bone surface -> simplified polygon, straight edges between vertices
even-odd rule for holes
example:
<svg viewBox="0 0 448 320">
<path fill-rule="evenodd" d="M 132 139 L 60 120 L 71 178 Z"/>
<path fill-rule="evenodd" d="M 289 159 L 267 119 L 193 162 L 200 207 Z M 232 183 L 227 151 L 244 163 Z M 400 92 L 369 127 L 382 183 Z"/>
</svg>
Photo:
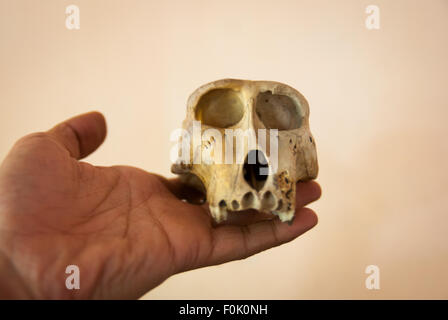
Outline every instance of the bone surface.
<svg viewBox="0 0 448 320">
<path fill-rule="evenodd" d="M 217 223 L 226 219 L 228 211 L 238 211 L 253 209 L 271 213 L 278 216 L 282 222 L 290 222 L 295 216 L 296 182 L 316 179 L 318 172 L 318 166 L 315 141 L 309 129 L 309 105 L 302 94 L 288 85 L 272 81 L 257 81 L 230 79 L 223 79 L 203 85 L 192 93 L 187 102 L 187 114 L 182 126 L 185 134 L 181 137 L 179 145 L 179 159 L 172 165 L 172 172 L 180 175 L 181 179 L 205 193 L 211 214 Z"/>
</svg>

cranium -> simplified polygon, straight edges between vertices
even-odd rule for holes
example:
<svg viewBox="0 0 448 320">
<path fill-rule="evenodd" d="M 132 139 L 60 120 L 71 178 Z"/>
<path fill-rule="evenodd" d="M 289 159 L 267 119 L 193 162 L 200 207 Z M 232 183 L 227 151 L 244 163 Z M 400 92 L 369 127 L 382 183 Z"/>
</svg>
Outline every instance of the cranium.
<svg viewBox="0 0 448 320">
<path fill-rule="evenodd" d="M 188 100 L 186 119 L 183 123 L 183 133 L 180 139 L 179 159 L 172 167 L 172 172 L 178 174 L 183 181 L 192 184 L 205 193 L 213 217 L 218 223 L 226 219 L 228 210 L 235 211 L 254 209 L 275 214 L 283 221 L 289 222 L 293 219 L 295 211 L 296 182 L 317 178 L 318 167 L 315 142 L 309 128 L 309 108 L 308 103 L 301 93 L 289 86 L 278 82 L 225 79 L 205 84 L 192 93 Z M 255 146 L 249 143 L 249 138 L 245 134 L 244 143 L 236 140 L 234 132 L 255 133 Z M 258 129 L 264 129 L 267 137 L 261 138 Z M 231 157 L 224 159 L 230 152 Z"/>
</svg>

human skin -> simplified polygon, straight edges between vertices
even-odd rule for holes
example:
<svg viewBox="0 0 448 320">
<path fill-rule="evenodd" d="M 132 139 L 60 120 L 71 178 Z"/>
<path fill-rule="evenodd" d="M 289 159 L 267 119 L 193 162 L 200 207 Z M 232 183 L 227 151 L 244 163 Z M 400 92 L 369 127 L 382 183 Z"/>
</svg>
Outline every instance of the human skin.
<svg viewBox="0 0 448 320">
<path fill-rule="evenodd" d="M 296 218 L 290 226 L 257 212 L 231 213 L 227 223 L 215 225 L 205 205 L 194 204 L 199 195 L 174 179 L 168 179 L 133 167 L 123 166 L 102 167 L 79 161 L 100 147 L 106 136 L 105 118 L 99 112 L 91 112 L 68 120 L 45 132 L 33 133 L 18 140 L 0 166 L 0 299 L 136 299 L 176 273 L 244 258 L 294 239 L 316 225 L 317 218 L 314 212 L 304 206 L 318 199 L 321 193 L 319 185 L 313 181 L 297 183 Z M 68 290 L 65 283 L 68 276 L 65 269 L 70 265 L 77 265 L 80 271 L 80 289 Z M 181 201 L 188 198 L 192 203 Z"/>
</svg>

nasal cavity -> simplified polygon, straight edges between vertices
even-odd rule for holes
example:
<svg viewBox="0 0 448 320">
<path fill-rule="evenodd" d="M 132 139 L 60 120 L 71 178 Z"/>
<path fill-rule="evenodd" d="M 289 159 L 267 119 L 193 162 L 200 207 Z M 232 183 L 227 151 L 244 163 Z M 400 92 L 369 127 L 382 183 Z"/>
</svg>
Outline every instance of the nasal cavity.
<svg viewBox="0 0 448 320">
<path fill-rule="evenodd" d="M 262 151 L 258 150 L 251 150 L 246 157 L 243 168 L 243 172 L 245 181 L 254 189 L 258 191 L 262 189 L 267 179 L 268 175 L 268 165 L 267 160 L 265 156 Z"/>
</svg>

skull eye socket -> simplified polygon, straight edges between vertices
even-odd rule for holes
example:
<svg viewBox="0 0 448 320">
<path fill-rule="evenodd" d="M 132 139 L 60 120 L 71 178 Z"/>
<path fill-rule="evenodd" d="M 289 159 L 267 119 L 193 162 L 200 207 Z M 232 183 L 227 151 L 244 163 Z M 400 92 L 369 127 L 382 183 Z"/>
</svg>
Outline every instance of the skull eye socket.
<svg viewBox="0 0 448 320">
<path fill-rule="evenodd" d="M 196 119 L 207 125 L 220 128 L 226 128 L 236 124 L 241 120 L 244 114 L 244 106 L 237 92 L 231 89 L 215 89 L 208 92 L 201 97 L 197 105 L 195 113 Z"/>
<path fill-rule="evenodd" d="M 302 119 L 298 106 L 291 98 L 285 95 L 274 94 L 270 91 L 258 93 L 255 109 L 258 116 L 267 129 L 290 130 L 300 128 Z"/>
</svg>

